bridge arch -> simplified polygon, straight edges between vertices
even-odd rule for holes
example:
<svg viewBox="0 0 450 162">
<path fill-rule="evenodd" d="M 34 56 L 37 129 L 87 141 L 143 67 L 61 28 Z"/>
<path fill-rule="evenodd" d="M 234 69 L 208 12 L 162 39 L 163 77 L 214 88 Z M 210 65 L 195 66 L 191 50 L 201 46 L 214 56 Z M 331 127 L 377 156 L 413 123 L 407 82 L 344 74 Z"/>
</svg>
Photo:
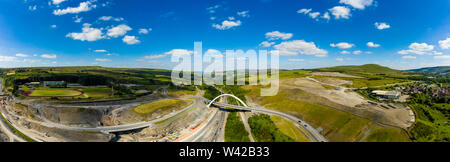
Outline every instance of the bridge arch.
<svg viewBox="0 0 450 162">
<path fill-rule="evenodd" d="M 232 97 L 237 100 L 243 105 L 245 106 L 243 107 L 248 107 L 242 100 L 235 96 L 231 94 L 222 94 L 218 96 L 212 100 L 210 102 L 207 107 L 210 107 L 212 103 L 216 101 L 217 99 L 224 96 L 228 96 Z"/>
</svg>

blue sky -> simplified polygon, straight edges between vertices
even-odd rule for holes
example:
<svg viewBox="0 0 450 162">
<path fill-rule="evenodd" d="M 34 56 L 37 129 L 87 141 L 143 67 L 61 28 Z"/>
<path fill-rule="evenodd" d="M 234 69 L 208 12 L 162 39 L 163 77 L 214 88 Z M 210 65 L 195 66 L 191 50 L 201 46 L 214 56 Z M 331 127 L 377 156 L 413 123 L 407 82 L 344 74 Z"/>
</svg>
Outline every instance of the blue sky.
<svg viewBox="0 0 450 162">
<path fill-rule="evenodd" d="M 55 66 L 63 66 L 96 65 L 114 67 L 172 68 L 176 63 L 170 63 L 170 55 L 175 52 L 188 53 L 194 49 L 194 41 L 202 41 L 205 53 L 208 49 L 221 51 L 241 49 L 245 50 L 254 49 L 280 50 L 280 68 L 291 69 L 325 67 L 339 65 L 356 65 L 374 63 L 398 69 L 407 69 L 434 66 L 450 65 L 450 1 L 396 0 L 248 0 L 87 0 L 0 0 L 0 67 Z"/>
</svg>

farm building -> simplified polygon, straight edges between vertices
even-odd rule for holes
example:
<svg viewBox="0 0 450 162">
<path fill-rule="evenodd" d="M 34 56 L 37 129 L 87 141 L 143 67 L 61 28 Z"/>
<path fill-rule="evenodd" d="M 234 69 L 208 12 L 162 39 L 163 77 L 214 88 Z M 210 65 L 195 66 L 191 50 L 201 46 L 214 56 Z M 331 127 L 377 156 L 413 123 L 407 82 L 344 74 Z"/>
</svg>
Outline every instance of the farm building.
<svg viewBox="0 0 450 162">
<path fill-rule="evenodd" d="M 65 81 L 44 81 L 43 84 L 43 86 L 51 86 L 60 85 L 64 85 L 65 83 Z"/>
<path fill-rule="evenodd" d="M 387 99 L 398 99 L 401 95 L 401 93 L 397 91 L 384 91 L 374 90 L 376 91 L 372 91 L 372 95 L 376 95 L 375 96 Z"/>
</svg>

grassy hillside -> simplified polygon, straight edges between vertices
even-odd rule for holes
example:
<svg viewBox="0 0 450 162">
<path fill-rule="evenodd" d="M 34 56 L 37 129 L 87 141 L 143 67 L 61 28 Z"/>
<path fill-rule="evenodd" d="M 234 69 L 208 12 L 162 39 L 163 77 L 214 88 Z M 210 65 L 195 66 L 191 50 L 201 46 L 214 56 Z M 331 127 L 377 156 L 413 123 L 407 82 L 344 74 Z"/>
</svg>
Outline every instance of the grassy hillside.
<svg viewBox="0 0 450 162">
<path fill-rule="evenodd" d="M 411 71 L 417 72 L 430 73 L 450 73 L 450 66 L 440 66 L 436 67 L 429 67 L 417 69 L 408 70 Z"/>
<path fill-rule="evenodd" d="M 375 64 L 365 64 L 367 65 L 353 66 L 341 66 L 331 67 L 325 68 L 313 69 L 310 71 L 323 72 L 338 72 L 348 74 L 365 77 L 375 76 L 379 76 L 400 77 L 405 77 L 409 75 L 413 75 L 416 73 L 412 72 L 408 72 L 397 70 L 392 69 L 390 68 Z"/>
</svg>

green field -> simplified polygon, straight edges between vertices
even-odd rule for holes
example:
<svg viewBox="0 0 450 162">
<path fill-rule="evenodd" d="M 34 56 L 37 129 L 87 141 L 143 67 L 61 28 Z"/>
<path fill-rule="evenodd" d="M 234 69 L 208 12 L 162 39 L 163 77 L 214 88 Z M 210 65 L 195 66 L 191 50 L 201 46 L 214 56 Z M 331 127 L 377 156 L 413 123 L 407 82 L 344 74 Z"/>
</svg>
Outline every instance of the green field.
<svg viewBox="0 0 450 162">
<path fill-rule="evenodd" d="M 68 89 L 49 89 L 45 90 L 35 90 L 28 96 L 35 97 L 68 97 L 77 96 L 81 95 L 81 92 L 79 91 Z"/>
<path fill-rule="evenodd" d="M 81 90 L 85 93 L 86 97 L 100 98 L 109 96 L 113 93 L 111 93 L 111 89 L 109 88 L 89 88 L 87 89 L 83 89 Z"/>
<path fill-rule="evenodd" d="M 303 132 L 307 133 L 303 128 L 299 128 L 295 126 L 295 124 L 290 121 L 278 116 L 273 115 L 271 118 L 274 122 L 277 128 L 279 128 L 280 131 L 293 139 L 297 142 L 310 142 L 310 141 L 305 134 L 304 134 L 298 129 L 303 129 Z"/>
<path fill-rule="evenodd" d="M 165 100 L 161 100 L 145 104 L 137 106 L 138 107 L 133 108 L 133 111 L 139 114 L 150 114 L 158 110 L 163 111 L 165 111 L 171 109 L 177 109 L 185 107 L 193 103 L 193 101 L 186 100 L 172 99 L 163 99 Z"/>
<path fill-rule="evenodd" d="M 292 96 L 304 98 L 316 98 L 318 97 L 304 92 L 300 90 L 284 89 L 280 89 L 279 93 L 275 96 L 259 97 L 259 88 L 254 86 L 247 86 L 245 87 L 252 91 L 246 95 L 252 99 L 252 100 L 267 108 L 284 112 L 298 117 L 304 120 L 316 128 L 320 127 L 324 130 L 322 132 L 329 141 L 359 141 L 367 129 L 373 127 L 375 124 L 368 119 L 362 118 L 346 112 L 340 111 L 330 107 L 301 100 L 293 99 Z M 392 134 L 386 136 L 399 136 L 398 138 L 407 140 L 408 136 L 404 134 L 393 133 L 391 131 L 385 131 Z M 376 138 L 381 142 L 391 140 L 389 139 Z"/>
<path fill-rule="evenodd" d="M 278 129 L 274 122 L 272 121 L 270 116 L 265 114 L 257 114 L 259 115 L 254 115 L 248 119 L 248 123 L 251 129 L 251 132 L 256 142 L 294 142 L 294 139 L 286 135 Z"/>
<path fill-rule="evenodd" d="M 230 112 L 228 115 L 226 124 L 225 129 L 225 142 L 250 142 L 249 135 L 249 134 L 245 129 L 244 125 L 240 118 L 238 113 L 236 112 Z"/>
</svg>

